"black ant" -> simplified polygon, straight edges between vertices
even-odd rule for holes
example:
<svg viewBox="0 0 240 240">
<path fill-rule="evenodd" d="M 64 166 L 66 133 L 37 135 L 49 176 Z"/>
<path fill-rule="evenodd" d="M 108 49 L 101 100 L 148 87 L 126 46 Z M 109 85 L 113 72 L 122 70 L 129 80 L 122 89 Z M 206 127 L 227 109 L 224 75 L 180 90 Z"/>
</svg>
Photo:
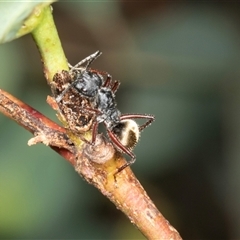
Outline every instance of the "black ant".
<svg viewBox="0 0 240 240">
<path fill-rule="evenodd" d="M 120 85 L 120 81 L 113 81 L 111 75 L 105 72 L 102 72 L 97 70 L 89 69 L 90 64 L 98 57 L 102 54 L 99 50 L 93 54 L 87 57 L 74 66 L 69 65 L 70 69 L 69 73 L 73 76 L 73 82 L 56 97 L 56 102 L 59 103 L 67 92 L 72 88 L 78 92 L 80 96 L 86 98 L 90 101 L 92 108 L 86 108 L 85 111 L 91 113 L 95 112 L 96 117 L 92 124 L 92 137 L 91 144 L 95 143 L 99 123 L 104 123 L 108 136 L 116 148 L 122 152 L 130 156 L 131 160 L 119 168 L 118 173 L 135 162 L 136 157 L 132 150 L 138 141 L 140 136 L 140 132 L 154 121 L 155 117 L 153 115 L 145 114 L 123 114 L 117 109 L 117 105 L 115 99 L 115 94 Z M 144 124 L 139 126 L 133 119 L 145 119 L 148 121 Z M 105 82 L 103 76 L 105 75 L 107 76 Z M 81 66 L 86 63 L 87 63 L 85 67 Z"/>
</svg>

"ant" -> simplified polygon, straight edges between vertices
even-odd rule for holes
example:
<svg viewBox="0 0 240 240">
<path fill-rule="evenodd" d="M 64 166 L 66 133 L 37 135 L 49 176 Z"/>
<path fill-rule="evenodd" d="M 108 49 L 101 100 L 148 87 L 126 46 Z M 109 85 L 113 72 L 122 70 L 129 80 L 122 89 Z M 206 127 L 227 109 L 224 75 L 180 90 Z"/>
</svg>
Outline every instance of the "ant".
<svg viewBox="0 0 240 240">
<path fill-rule="evenodd" d="M 94 144 L 95 142 L 99 124 L 104 123 L 108 135 L 111 141 L 118 150 L 130 156 L 131 160 L 119 168 L 117 172 L 121 171 L 135 162 L 136 157 L 132 150 L 139 140 L 141 131 L 153 122 L 156 118 L 152 115 L 146 114 L 122 114 L 117 108 L 117 104 L 115 100 L 115 94 L 119 87 L 120 83 L 119 81 L 113 81 L 111 75 L 106 72 L 90 69 L 89 67 L 93 61 L 97 59 L 102 53 L 97 51 L 84 59 L 74 66 L 69 65 L 70 69 L 69 73 L 73 78 L 73 82 L 56 97 L 56 102 L 59 103 L 67 92 L 72 88 L 78 92 L 80 96 L 88 99 L 92 107 L 83 109 L 87 112 L 91 113 L 95 112 L 96 116 L 95 120 L 92 123 L 92 138 L 90 144 Z M 132 119 L 145 119 L 148 121 L 140 126 Z M 104 75 L 106 76 L 106 80 L 104 82 Z M 81 66 L 86 63 L 85 67 Z"/>
</svg>

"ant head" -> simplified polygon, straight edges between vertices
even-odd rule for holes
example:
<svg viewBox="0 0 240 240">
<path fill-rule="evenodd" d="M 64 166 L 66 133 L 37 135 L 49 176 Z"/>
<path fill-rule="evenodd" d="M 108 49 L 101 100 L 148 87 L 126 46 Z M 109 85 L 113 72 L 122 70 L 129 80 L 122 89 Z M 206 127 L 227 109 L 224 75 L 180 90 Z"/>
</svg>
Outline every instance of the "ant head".
<svg viewBox="0 0 240 240">
<path fill-rule="evenodd" d="M 74 66 L 69 65 L 70 69 L 70 71 L 69 71 L 72 76 L 73 80 L 72 86 L 82 95 L 88 98 L 92 98 L 96 96 L 97 94 L 98 89 L 102 86 L 103 82 L 103 76 L 96 71 L 89 69 L 89 67 L 93 61 L 97 59 L 102 53 L 98 51 L 93 54 L 87 57 Z M 84 68 L 83 66 L 86 62 L 86 66 Z"/>
<path fill-rule="evenodd" d="M 129 149 L 133 149 L 139 140 L 140 136 L 140 132 L 138 124 L 133 120 L 131 119 L 127 119 L 125 120 L 121 120 L 117 125 L 112 128 L 112 132 L 117 136 L 122 145 L 128 148 Z"/>
<path fill-rule="evenodd" d="M 77 72 L 77 73 L 73 82 L 73 85 L 76 90 L 84 96 L 90 98 L 95 97 L 97 94 L 98 89 L 102 86 L 103 81 L 103 77 L 100 75 L 96 73 L 89 71 L 84 71 L 82 72 Z"/>
</svg>

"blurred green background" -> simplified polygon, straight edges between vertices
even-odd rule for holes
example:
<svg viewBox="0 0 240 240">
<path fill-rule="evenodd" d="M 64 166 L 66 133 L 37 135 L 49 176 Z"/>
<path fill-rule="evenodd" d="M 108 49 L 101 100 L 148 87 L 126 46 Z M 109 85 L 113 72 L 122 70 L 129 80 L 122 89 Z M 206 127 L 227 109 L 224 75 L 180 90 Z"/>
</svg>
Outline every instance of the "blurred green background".
<svg viewBox="0 0 240 240">
<path fill-rule="evenodd" d="M 53 13 L 65 53 L 70 63 L 74 64 L 97 50 L 101 50 L 104 54 L 94 63 L 93 68 L 108 71 L 116 79 L 122 81 L 117 96 L 118 106 L 122 113 L 147 113 L 156 115 L 156 121 L 142 133 L 142 137 L 135 150 L 137 161 L 131 168 L 161 212 L 180 233 L 184 239 L 240 239 L 240 120 L 240 5 L 232 2 L 220 3 L 168 3 L 164 1 L 144 1 L 78 2 L 59 2 L 53 4 Z M 27 141 L 33 136 L 4 116 L 0 114 L 0 239 L 145 239 L 120 211 L 94 188 L 77 175 L 72 166 L 49 148 L 40 144 L 28 148 Z M 29 34 L 17 40 L 0 45 L 0 60 L 1 64 L 0 83 L 2 88 L 56 121 L 55 113 L 46 103 L 46 97 L 50 92 L 43 75 L 41 61 L 36 46 Z"/>
</svg>

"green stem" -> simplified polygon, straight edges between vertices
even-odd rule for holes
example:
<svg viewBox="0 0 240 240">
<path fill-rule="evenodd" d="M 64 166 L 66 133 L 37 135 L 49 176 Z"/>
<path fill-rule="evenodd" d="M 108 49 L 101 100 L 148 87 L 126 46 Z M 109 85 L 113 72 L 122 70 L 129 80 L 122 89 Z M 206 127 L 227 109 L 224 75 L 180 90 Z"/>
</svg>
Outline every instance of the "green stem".
<svg viewBox="0 0 240 240">
<path fill-rule="evenodd" d="M 46 78 L 48 82 L 52 81 L 53 77 L 56 72 L 63 70 L 68 70 L 68 64 L 63 50 L 61 44 L 55 24 L 53 19 L 51 5 L 43 9 L 41 13 L 41 20 L 37 27 L 32 31 L 33 37 L 38 47 L 40 54 L 42 58 L 44 73 Z"/>
<path fill-rule="evenodd" d="M 64 54 L 58 34 L 54 22 L 52 14 L 51 7 L 43 8 L 39 17 L 41 17 L 41 21 L 39 18 L 39 23 L 35 29 L 32 32 L 33 37 L 37 45 L 41 55 L 43 64 L 44 74 L 49 84 L 52 80 L 54 75 L 58 72 L 64 70 L 68 70 L 68 63 Z M 82 142 L 83 143 L 79 137 L 74 135 L 73 133 L 69 132 L 68 134 L 70 138 L 76 145 L 81 147 Z M 68 124 L 64 119 L 60 117 L 59 119 L 63 124 L 67 128 Z M 87 138 L 90 133 L 86 133 Z M 58 115 L 61 116 L 61 113 Z"/>
</svg>

